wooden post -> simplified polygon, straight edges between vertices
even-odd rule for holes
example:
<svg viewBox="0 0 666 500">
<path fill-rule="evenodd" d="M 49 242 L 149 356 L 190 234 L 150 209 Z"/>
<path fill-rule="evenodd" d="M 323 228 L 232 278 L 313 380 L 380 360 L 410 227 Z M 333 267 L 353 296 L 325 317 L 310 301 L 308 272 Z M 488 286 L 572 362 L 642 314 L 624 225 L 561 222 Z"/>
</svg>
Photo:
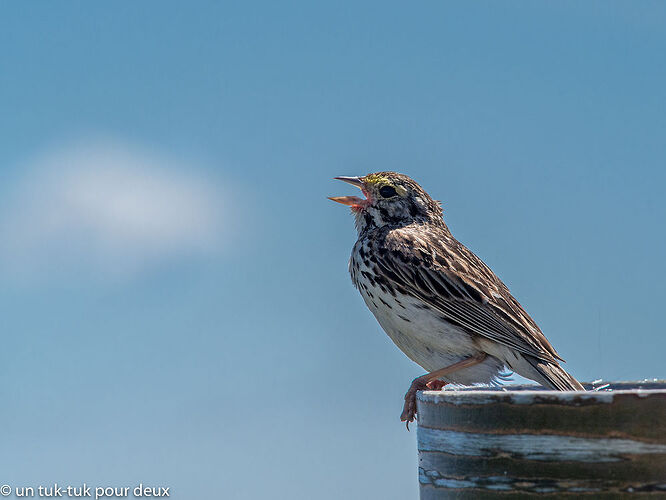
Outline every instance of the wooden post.
<svg viewBox="0 0 666 500">
<path fill-rule="evenodd" d="M 537 495 L 549 495 L 553 498 L 614 498 L 635 497 L 666 498 L 666 381 L 609 384 L 596 388 L 586 385 L 589 392 L 562 392 L 542 390 L 535 386 L 507 386 L 496 389 L 469 389 L 420 392 L 417 397 L 420 495 L 422 500 L 457 498 L 483 499 L 488 498 L 531 498 Z"/>
</svg>

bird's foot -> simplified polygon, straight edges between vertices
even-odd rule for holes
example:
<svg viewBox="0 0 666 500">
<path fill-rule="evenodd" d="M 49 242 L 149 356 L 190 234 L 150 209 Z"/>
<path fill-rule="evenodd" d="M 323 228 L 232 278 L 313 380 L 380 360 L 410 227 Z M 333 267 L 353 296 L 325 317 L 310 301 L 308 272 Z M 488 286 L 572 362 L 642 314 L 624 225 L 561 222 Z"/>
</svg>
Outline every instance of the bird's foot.
<svg viewBox="0 0 666 500">
<path fill-rule="evenodd" d="M 427 388 L 428 383 L 424 379 L 424 377 L 418 377 L 412 381 L 411 385 L 404 398 L 405 400 L 402 413 L 400 417 L 401 421 L 406 422 L 407 431 L 409 429 L 409 423 L 414 421 L 416 413 L 416 395 L 418 391 Z"/>
<path fill-rule="evenodd" d="M 448 384 L 448 382 L 445 382 L 441 380 L 432 380 L 426 384 L 426 387 L 431 390 L 438 391 Z"/>
<path fill-rule="evenodd" d="M 413 380 L 411 385 L 405 396 L 405 401 L 401 417 L 401 421 L 405 421 L 409 431 L 409 423 L 413 421 L 416 414 L 416 395 L 418 391 L 427 388 L 434 389 L 436 386 L 439 390 L 445 383 L 437 379 L 459 370 L 465 368 L 481 363 L 487 357 L 487 353 L 479 353 L 475 355 L 443 368 L 424 375 Z"/>
</svg>

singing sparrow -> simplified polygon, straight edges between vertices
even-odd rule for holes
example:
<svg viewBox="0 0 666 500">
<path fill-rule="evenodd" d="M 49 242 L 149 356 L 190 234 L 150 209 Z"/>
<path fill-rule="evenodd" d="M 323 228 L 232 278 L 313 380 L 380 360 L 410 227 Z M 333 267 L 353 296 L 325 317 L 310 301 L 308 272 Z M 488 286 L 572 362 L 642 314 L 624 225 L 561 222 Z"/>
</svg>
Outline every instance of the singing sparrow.
<svg viewBox="0 0 666 500">
<path fill-rule="evenodd" d="M 496 382 L 504 367 L 554 390 L 584 390 L 581 384 L 559 365 L 562 360 L 536 324 L 495 274 L 474 254 L 453 237 L 443 219 L 441 207 L 411 178 L 395 172 L 379 172 L 360 177 L 335 177 L 361 189 L 366 199 L 354 196 L 330 197 L 331 200 L 350 206 L 355 218 L 358 239 L 354 245 L 349 263 L 351 278 L 366 304 L 390 338 L 408 357 L 429 372 L 413 381 L 406 395 L 401 421 L 412 422 L 416 412 L 416 392 L 425 388 L 438 389 L 447 383 L 469 384 Z"/>
</svg>

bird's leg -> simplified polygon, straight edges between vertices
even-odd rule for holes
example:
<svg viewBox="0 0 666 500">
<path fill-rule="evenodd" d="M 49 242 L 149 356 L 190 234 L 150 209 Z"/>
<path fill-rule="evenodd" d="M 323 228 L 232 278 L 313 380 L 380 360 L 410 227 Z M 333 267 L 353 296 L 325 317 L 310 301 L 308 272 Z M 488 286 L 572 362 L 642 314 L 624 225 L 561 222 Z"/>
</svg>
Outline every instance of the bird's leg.
<svg viewBox="0 0 666 500">
<path fill-rule="evenodd" d="M 409 389 L 405 395 L 405 401 L 401 417 L 401 421 L 406 421 L 407 430 L 409 427 L 409 422 L 412 422 L 416 413 L 416 393 L 421 390 L 427 387 L 431 382 L 435 381 L 441 377 L 462 369 L 473 366 L 482 362 L 488 356 L 484 352 L 483 353 L 467 358 L 444 368 L 426 374 L 413 380 Z"/>
</svg>

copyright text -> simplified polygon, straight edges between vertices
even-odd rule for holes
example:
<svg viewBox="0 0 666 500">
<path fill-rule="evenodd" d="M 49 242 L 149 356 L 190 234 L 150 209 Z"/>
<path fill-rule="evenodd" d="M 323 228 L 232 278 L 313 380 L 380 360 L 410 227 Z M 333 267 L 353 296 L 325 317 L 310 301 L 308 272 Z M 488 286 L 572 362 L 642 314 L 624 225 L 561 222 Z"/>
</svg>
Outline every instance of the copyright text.
<svg viewBox="0 0 666 500">
<path fill-rule="evenodd" d="M 0 487 L 0 494 L 2 497 L 29 498 L 35 497 L 46 498 L 93 498 L 97 500 L 105 498 L 141 498 L 170 497 L 170 488 L 161 486 L 147 486 L 142 483 L 132 486 L 89 486 L 85 483 L 77 486 L 65 485 L 55 483 L 50 485 L 26 486 L 12 486 L 8 484 L 2 484 Z"/>
</svg>

